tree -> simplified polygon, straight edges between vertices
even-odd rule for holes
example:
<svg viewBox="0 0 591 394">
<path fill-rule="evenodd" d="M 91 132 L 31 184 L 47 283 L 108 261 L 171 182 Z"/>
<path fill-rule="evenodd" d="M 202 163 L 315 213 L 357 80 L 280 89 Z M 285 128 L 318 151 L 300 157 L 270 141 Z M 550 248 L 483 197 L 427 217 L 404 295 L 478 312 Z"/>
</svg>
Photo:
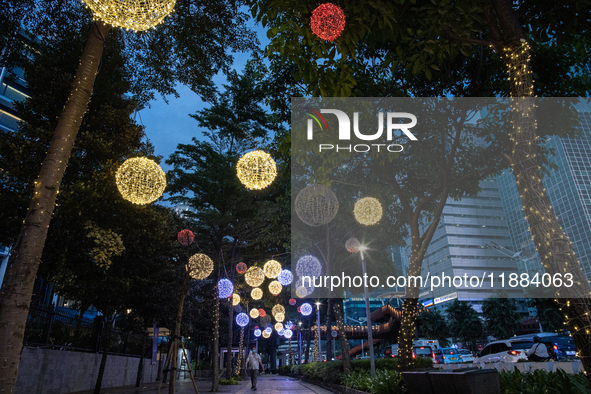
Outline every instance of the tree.
<svg viewBox="0 0 591 394">
<path fill-rule="evenodd" d="M 562 307 L 553 298 L 536 298 L 528 301 L 528 305 L 536 308 L 539 322 L 545 332 L 555 332 L 565 330 L 565 321 L 564 316 L 560 309 Z"/>
<path fill-rule="evenodd" d="M 418 316 L 418 324 L 420 328 L 419 332 L 428 339 L 437 339 L 439 342 L 441 347 L 446 347 L 448 344 L 449 331 L 447 322 L 441 311 L 437 310 L 433 311 L 425 311 Z"/>
<path fill-rule="evenodd" d="M 454 337 L 459 338 L 464 343 L 469 342 L 472 350 L 474 350 L 476 340 L 482 337 L 483 333 L 483 324 L 478 314 L 467 301 L 460 301 L 456 299 L 450 303 L 446 311 L 446 314 L 448 318 L 448 326 L 451 333 L 453 333 Z"/>
<path fill-rule="evenodd" d="M 482 306 L 482 313 L 485 323 L 485 329 L 487 333 L 497 339 L 505 339 L 515 336 L 522 320 L 520 315 L 517 311 L 517 305 L 513 299 L 501 298 L 488 298 L 483 301 Z"/>
<path fill-rule="evenodd" d="M 0 387 L 8 392 L 12 391 L 16 381 L 25 324 L 35 276 L 38 268 L 57 195 L 79 128 L 90 100 L 109 27 L 100 21 L 93 24 L 74 79 L 71 92 L 58 121 L 35 187 L 27 213 L 7 267 L 5 279 L 2 287 L 3 295 L 0 301 L 0 347 L 7 361 L 0 366 Z M 253 43 L 235 2 L 221 2 L 215 1 L 208 5 L 191 3 L 181 5 L 181 15 L 166 19 L 167 32 L 163 34 L 164 27 L 145 34 L 128 34 L 127 49 L 136 55 L 134 64 L 129 66 L 129 70 L 139 70 L 134 79 L 135 93 L 144 93 L 144 100 L 151 89 L 170 93 L 176 81 L 190 81 L 192 89 L 204 93 L 210 85 L 209 80 L 219 69 L 226 69 L 232 60 L 227 50 L 238 49 L 240 45 Z M 66 14 L 67 22 L 88 22 L 88 11 L 83 11 L 80 3 L 72 4 L 60 2 L 43 1 L 35 3 L 41 14 L 34 22 L 40 22 L 30 31 L 34 34 L 42 31 L 41 39 L 52 39 L 70 25 L 59 23 L 58 17 Z M 83 14 L 85 18 L 71 18 L 71 13 L 61 12 L 69 6 Z M 44 11 L 58 11 L 48 14 L 56 19 L 45 19 Z M 196 39 L 195 34 L 203 34 L 207 40 Z M 30 2 L 17 2 L 16 6 L 26 6 Z M 156 71 L 151 73 L 141 75 L 147 70 Z M 176 40 L 162 40 L 173 36 Z"/>
<path fill-rule="evenodd" d="M 497 82 L 489 93 L 509 94 L 513 97 L 533 97 L 532 70 L 536 73 L 538 93 L 586 95 L 589 85 L 580 78 L 589 43 L 579 32 L 588 30 L 589 18 L 571 17 L 589 13 L 589 4 L 572 1 L 564 2 L 559 6 L 531 1 L 510 2 L 505 0 L 419 2 L 409 1 L 342 2 L 347 18 L 347 26 L 341 37 L 333 44 L 318 40 L 308 27 L 311 5 L 295 2 L 281 2 L 273 0 L 252 0 L 253 14 L 269 28 L 268 34 L 272 41 L 270 49 L 278 52 L 285 59 L 297 65 L 296 79 L 305 81 L 311 92 L 325 96 L 346 96 L 353 92 L 357 83 L 353 59 L 374 64 L 383 70 L 383 75 L 393 74 L 401 68 L 417 76 L 422 74 L 429 80 L 447 75 L 461 58 L 491 59 L 494 67 L 504 63 L 506 74 L 497 74 Z M 591 325 L 586 319 L 591 308 L 580 296 L 589 292 L 570 245 L 558 223 L 543 190 L 539 169 L 543 156 L 539 155 L 533 115 L 523 116 L 520 108 L 516 115 L 520 120 L 515 127 L 526 131 L 512 135 L 513 153 L 508 158 L 516 178 L 524 180 L 519 185 L 525 211 L 536 213 L 527 216 L 540 254 L 545 257 L 544 265 L 549 274 L 561 273 L 564 266 L 572 267 L 575 282 L 582 284 L 578 291 L 569 295 L 563 291 L 560 296 L 568 309 L 569 325 L 579 348 L 588 349 L 588 340 L 582 328 Z M 482 95 L 488 64 L 480 61 L 478 68 L 465 79 L 468 90 Z M 409 338 L 403 334 L 400 341 L 407 344 L 402 352 L 400 365 L 404 368 L 411 364 Z M 566 76 L 560 83 L 549 83 L 557 74 Z M 548 69 L 561 69 L 561 73 L 544 73 Z M 417 314 L 410 305 L 406 316 Z M 529 56 L 533 52 L 534 56 L 530 67 Z M 423 261 L 419 254 L 418 264 Z M 585 368 L 591 369 L 591 362 Z"/>
</svg>

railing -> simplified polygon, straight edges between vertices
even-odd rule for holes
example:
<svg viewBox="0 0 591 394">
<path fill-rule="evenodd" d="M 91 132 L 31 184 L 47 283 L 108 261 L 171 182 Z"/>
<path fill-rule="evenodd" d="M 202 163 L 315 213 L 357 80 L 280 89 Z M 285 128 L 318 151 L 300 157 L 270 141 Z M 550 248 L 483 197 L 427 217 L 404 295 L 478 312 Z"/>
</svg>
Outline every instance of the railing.
<svg viewBox="0 0 591 394">
<path fill-rule="evenodd" d="M 101 350 L 101 342 L 108 338 L 103 338 L 105 331 L 102 316 L 92 319 L 80 317 L 76 312 L 62 309 L 58 309 L 50 305 L 42 308 L 31 306 L 25 330 L 24 342 L 26 346 L 43 347 L 92 352 L 97 352 Z M 110 343 L 109 350 L 110 354 L 140 357 L 143 353 L 144 357 L 149 357 L 152 347 L 152 339 L 146 336 L 136 335 L 112 329 L 109 338 Z"/>
</svg>

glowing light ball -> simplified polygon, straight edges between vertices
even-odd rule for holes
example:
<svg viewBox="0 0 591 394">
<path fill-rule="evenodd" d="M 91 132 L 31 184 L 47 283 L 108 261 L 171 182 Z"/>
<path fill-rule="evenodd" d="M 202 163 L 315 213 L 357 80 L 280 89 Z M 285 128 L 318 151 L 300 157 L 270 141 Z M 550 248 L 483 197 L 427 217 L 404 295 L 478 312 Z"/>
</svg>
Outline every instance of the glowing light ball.
<svg viewBox="0 0 591 394">
<path fill-rule="evenodd" d="M 294 325 L 293 322 L 289 321 L 285 323 L 285 328 L 287 329 L 291 329 L 289 330 L 293 329 Z"/>
<path fill-rule="evenodd" d="M 354 214 L 355 218 L 360 224 L 368 226 L 375 224 L 381 219 L 383 213 L 381 204 L 378 200 L 372 197 L 364 197 L 359 200 L 355 203 L 354 210 Z"/>
<path fill-rule="evenodd" d="M 232 304 L 235 306 L 239 304 L 241 299 L 240 295 L 236 293 L 234 293 L 232 297 Z"/>
<path fill-rule="evenodd" d="M 252 310 L 251 308 L 250 314 L 249 312 L 251 318 L 255 319 L 259 317 L 259 313 L 258 309 L 254 308 Z"/>
<path fill-rule="evenodd" d="M 290 270 L 285 269 L 280 272 L 280 273 L 277 278 L 277 279 L 282 286 L 286 286 L 290 285 L 293 279 L 293 278 L 292 274 Z"/>
<path fill-rule="evenodd" d="M 264 331 L 264 332 L 268 332 L 266 333 L 271 334 L 273 330 L 273 326 L 267 326 Z"/>
<path fill-rule="evenodd" d="M 283 324 L 279 322 L 275 324 L 274 327 L 276 331 L 278 331 L 282 329 L 283 329 Z"/>
<path fill-rule="evenodd" d="M 305 298 L 307 296 L 307 292 L 308 293 L 306 288 L 302 286 L 298 287 L 297 287 L 295 291 L 297 297 L 301 298 Z"/>
<path fill-rule="evenodd" d="M 186 246 L 190 245 L 194 240 L 195 236 L 193 232 L 187 229 L 184 229 L 179 232 L 177 236 L 178 241 L 181 245 Z"/>
<path fill-rule="evenodd" d="M 254 329 L 258 329 L 260 327 L 258 325 L 254 327 Z"/>
<path fill-rule="evenodd" d="M 258 328 L 254 330 L 254 333 L 255 337 L 260 337 L 262 333 L 260 329 L 259 330 Z"/>
<path fill-rule="evenodd" d="M 282 285 L 277 281 L 272 281 L 268 286 L 270 293 L 276 296 L 280 293 L 282 289 Z"/>
<path fill-rule="evenodd" d="M 276 304 L 272 309 L 272 314 L 274 317 L 277 313 L 281 313 L 285 314 L 285 309 L 282 305 L 278 304 Z"/>
<path fill-rule="evenodd" d="M 248 269 L 247 265 L 243 262 L 239 262 L 236 266 L 236 269 L 237 273 L 242 274 L 244 274 L 247 270 Z"/>
<path fill-rule="evenodd" d="M 312 306 L 308 303 L 305 303 L 301 305 L 301 312 L 303 316 L 309 316 L 313 311 L 313 310 Z"/>
<path fill-rule="evenodd" d="M 140 157 L 127 159 L 119 168 L 116 173 L 116 183 L 119 191 L 124 199 L 139 205 L 148 204 L 160 198 L 166 186 L 166 177 L 164 172 L 156 162 L 147 158 Z"/>
<path fill-rule="evenodd" d="M 300 313 L 301 313 L 301 308 L 299 305 L 297 308 L 297 312 Z"/>
<path fill-rule="evenodd" d="M 317 227 L 329 223 L 337 214 L 339 206 L 338 200 L 335 194 L 324 185 L 314 184 L 306 187 L 300 191 L 296 197 L 295 204 L 295 210 L 298 217 L 306 224 L 310 226 Z"/>
<path fill-rule="evenodd" d="M 297 260 L 296 267 L 296 271 L 297 275 L 301 277 L 306 276 L 313 277 L 317 277 L 321 275 L 322 266 L 319 260 L 315 256 L 311 255 L 304 255 Z"/>
<path fill-rule="evenodd" d="M 304 294 L 304 296 L 306 296 L 310 295 L 314 291 L 313 278 L 307 279 L 299 278 L 295 285 L 296 289 L 296 295 L 299 294 Z"/>
<path fill-rule="evenodd" d="M 239 305 L 235 305 L 234 308 L 234 312 L 238 313 L 242 312 L 243 308 Z"/>
<path fill-rule="evenodd" d="M 226 298 L 233 296 L 234 287 L 232 282 L 228 279 L 224 278 L 225 279 L 221 279 L 218 283 L 218 286 L 219 298 L 223 299 Z"/>
<path fill-rule="evenodd" d="M 289 301 L 289 303 L 292 307 L 293 306 L 298 302 L 294 299 L 292 297 Z"/>
<path fill-rule="evenodd" d="M 263 268 L 264 273 L 267 278 L 274 279 L 279 275 L 282 269 L 281 264 L 275 260 L 270 260 L 265 263 L 265 264 Z"/>
<path fill-rule="evenodd" d="M 332 41 L 336 40 L 341 34 L 345 26 L 345 15 L 342 9 L 337 5 L 330 3 L 325 3 L 320 5 L 312 11 L 311 20 L 311 26 L 313 33 L 323 40 Z"/>
<path fill-rule="evenodd" d="M 361 244 L 360 243 L 356 238 L 352 237 L 347 240 L 345 244 L 345 247 L 348 252 L 353 253 L 357 252 Z"/>
<path fill-rule="evenodd" d="M 214 264 L 212 260 L 208 256 L 204 254 L 199 253 L 192 256 L 189 260 L 186 268 L 190 276 L 195 279 L 200 280 L 204 279 L 209 276 L 213 269 Z"/>
<path fill-rule="evenodd" d="M 239 313 L 236 317 L 236 322 L 239 326 L 244 327 L 249 324 L 249 318 L 247 314 L 245 313 Z"/>
<path fill-rule="evenodd" d="M 283 322 L 285 318 L 285 314 L 283 313 L 278 313 L 274 315 L 275 318 L 277 322 Z"/>
<path fill-rule="evenodd" d="M 259 316 L 261 317 L 265 317 L 266 315 L 266 311 L 264 309 L 261 308 L 257 311 L 259 312 Z"/>
<path fill-rule="evenodd" d="M 283 328 L 280 330 L 278 330 L 278 335 L 283 336 L 283 334 L 285 330 Z"/>
<path fill-rule="evenodd" d="M 260 190 L 265 188 L 271 184 L 277 175 L 277 171 L 275 162 L 269 154 L 260 150 L 256 150 L 251 152 L 250 152 L 241 157 L 237 164 L 237 175 L 241 183 L 243 183 L 247 189 L 254 190 Z"/>
<path fill-rule="evenodd" d="M 261 299 L 263 295 L 263 291 L 259 288 L 255 288 L 251 290 L 251 298 L 254 300 L 259 300 Z"/>
<path fill-rule="evenodd" d="M 267 332 L 265 329 L 262 334 L 263 338 L 267 339 L 271 336 L 271 332 Z"/>
<path fill-rule="evenodd" d="M 286 329 L 285 331 L 284 329 L 283 335 L 286 339 L 290 339 L 293 335 L 293 333 L 291 329 Z"/>
<path fill-rule="evenodd" d="M 138 31 L 143 31 L 156 26 L 167 16 L 173 11 L 176 0 L 83 0 L 86 5 L 94 12 L 95 17 L 100 19 L 110 25 Z"/>
<path fill-rule="evenodd" d="M 254 267 L 249 268 L 245 274 L 245 280 L 248 285 L 252 287 L 256 287 L 260 286 L 263 282 L 265 278 L 264 272 L 261 268 L 253 266 Z"/>
</svg>

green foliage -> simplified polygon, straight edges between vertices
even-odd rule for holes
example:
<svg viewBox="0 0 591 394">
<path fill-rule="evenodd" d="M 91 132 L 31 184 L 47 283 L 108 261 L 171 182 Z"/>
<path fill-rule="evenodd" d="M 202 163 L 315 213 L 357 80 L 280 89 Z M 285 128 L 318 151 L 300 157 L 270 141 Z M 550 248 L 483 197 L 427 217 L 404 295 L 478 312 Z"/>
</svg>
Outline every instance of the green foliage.
<svg viewBox="0 0 591 394">
<path fill-rule="evenodd" d="M 483 324 L 477 313 L 467 301 L 460 301 L 456 299 L 451 302 L 446 311 L 448 319 L 448 326 L 453 335 L 464 342 L 470 341 L 473 349 L 474 341 L 477 339 L 481 338 L 483 334 Z"/>
<path fill-rule="evenodd" d="M 545 331 L 552 332 L 564 329 L 564 315 L 560 310 L 560 305 L 554 301 L 554 298 L 532 298 L 527 304 L 536 308 L 539 321 Z"/>
<path fill-rule="evenodd" d="M 280 367 L 278 373 L 281 375 L 288 375 L 290 374 L 292 370 L 292 366 L 288 365 L 284 365 Z"/>
<path fill-rule="evenodd" d="M 448 343 L 447 339 L 449 331 L 446 319 L 439 310 L 433 311 L 429 310 L 422 313 L 418 316 L 418 324 L 420 332 L 424 337 L 431 339 L 437 339 L 442 347 L 446 347 Z"/>
<path fill-rule="evenodd" d="M 483 301 L 482 306 L 482 315 L 485 320 L 485 328 L 488 334 L 498 339 L 506 339 L 516 334 L 521 321 L 521 317 L 517 310 L 517 306 L 514 300 L 505 298 L 488 298 Z"/>
<path fill-rule="evenodd" d="M 234 377 L 233 377 L 229 379 L 221 379 L 219 382 L 220 385 L 239 385 L 240 383 L 241 382 Z"/>
<path fill-rule="evenodd" d="M 341 384 L 350 388 L 374 394 L 395 394 L 407 392 L 402 377 L 402 376 L 399 372 L 394 370 L 376 369 L 376 377 L 372 378 L 370 371 L 366 370 L 355 370 L 349 373 L 341 376 Z"/>
<path fill-rule="evenodd" d="M 537 370 L 531 373 L 522 373 L 516 369 L 512 372 L 499 371 L 499 376 L 501 387 L 501 391 L 505 394 L 536 394 L 540 393 L 555 394 L 587 394 L 591 391 L 586 377 L 584 373 L 580 373 L 576 375 L 569 374 L 560 369 L 555 372 L 549 372 L 541 370 Z"/>
</svg>

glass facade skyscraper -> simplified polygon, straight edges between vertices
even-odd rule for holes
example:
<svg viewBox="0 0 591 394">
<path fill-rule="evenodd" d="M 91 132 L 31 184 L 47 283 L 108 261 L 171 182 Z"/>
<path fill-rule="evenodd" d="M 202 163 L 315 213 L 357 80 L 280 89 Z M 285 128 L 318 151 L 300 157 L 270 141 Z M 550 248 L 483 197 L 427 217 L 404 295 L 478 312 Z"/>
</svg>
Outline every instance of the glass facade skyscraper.
<svg viewBox="0 0 591 394">
<path fill-rule="evenodd" d="M 576 255 L 582 266 L 587 279 L 591 279 L 591 120 L 591 114 L 587 112 L 581 112 L 579 116 L 581 121 L 579 126 L 580 136 L 573 138 L 564 138 L 553 136 L 547 139 L 546 146 L 554 151 L 554 156 L 550 157 L 550 161 L 556 164 L 558 169 L 542 180 L 559 221 L 573 245 Z M 520 271 L 532 273 L 539 272 L 543 270 L 539 256 L 535 255 L 535 247 L 522 206 L 518 191 L 513 174 L 508 170 L 497 178 L 504 208 L 511 235 L 512 249 L 525 255 L 520 264 Z"/>
</svg>

